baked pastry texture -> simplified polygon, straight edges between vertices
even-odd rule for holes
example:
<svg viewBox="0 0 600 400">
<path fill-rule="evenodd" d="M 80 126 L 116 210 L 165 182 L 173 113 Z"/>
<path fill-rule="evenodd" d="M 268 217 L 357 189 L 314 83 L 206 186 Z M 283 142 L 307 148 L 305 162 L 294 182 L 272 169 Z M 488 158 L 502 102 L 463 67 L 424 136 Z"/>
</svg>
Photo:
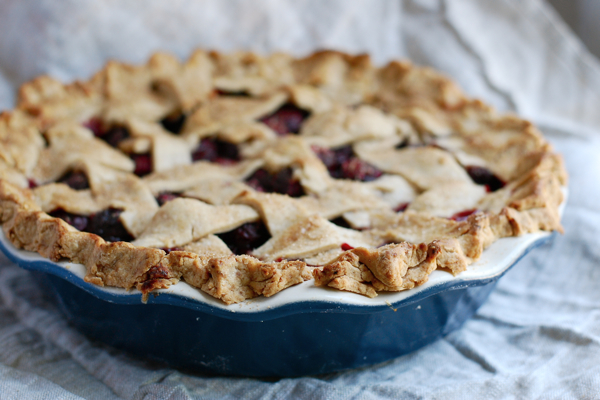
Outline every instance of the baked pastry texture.
<svg viewBox="0 0 600 400">
<path fill-rule="evenodd" d="M 458 275 L 496 239 L 544 230 L 562 230 L 558 210 L 567 176 L 561 159 L 531 123 L 513 115 L 500 115 L 480 101 L 467 98 L 453 82 L 431 69 L 394 61 L 382 67 L 373 66 L 368 56 L 325 51 L 299 59 L 281 53 L 265 57 L 243 52 L 230 54 L 197 51 L 183 64 L 169 54 L 157 53 L 143 66 L 110 62 L 88 81 L 64 84 L 45 75 L 21 86 L 16 109 L 0 114 L 0 219 L 6 236 L 16 247 L 34 251 L 52 260 L 66 259 L 87 266 L 86 282 L 140 290 L 144 295 L 182 280 L 230 305 L 260 295 L 271 296 L 291 286 L 314 278 L 314 284 L 374 297 L 378 292 L 407 290 L 424 283 L 436 268 Z"/>
</svg>

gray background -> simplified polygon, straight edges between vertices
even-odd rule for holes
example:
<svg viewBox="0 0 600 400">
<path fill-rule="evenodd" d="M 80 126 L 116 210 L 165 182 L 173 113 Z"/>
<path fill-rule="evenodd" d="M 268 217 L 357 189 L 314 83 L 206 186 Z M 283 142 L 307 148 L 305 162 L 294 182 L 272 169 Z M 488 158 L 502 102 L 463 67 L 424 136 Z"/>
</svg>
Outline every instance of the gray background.
<svg viewBox="0 0 600 400">
<path fill-rule="evenodd" d="M 578 34 L 591 52 L 597 56 L 600 56 L 600 1 L 596 0 L 549 0 L 549 3 L 558 11 L 574 32 Z"/>
<path fill-rule="evenodd" d="M 570 195 L 564 217 L 565 234 L 531 253 L 503 278 L 489 300 L 461 330 L 413 354 L 367 368 L 330 375 L 269 382 L 251 379 L 211 378 L 157 367 L 88 340 L 73 329 L 40 293 L 28 273 L 0 258 L 0 399 L 40 398 L 140 399 L 235 398 L 431 398 L 443 399 L 484 398 L 600 398 L 600 245 L 600 206 L 598 202 L 600 175 L 600 66 L 553 9 L 540 0 L 496 0 L 268 1 L 98 1 L 0 0 L 0 109 L 12 106 L 17 85 L 43 72 L 66 81 L 89 76 L 111 58 L 142 63 L 152 52 L 162 48 L 184 58 L 196 47 L 230 50 L 240 48 L 263 52 L 283 50 L 299 55 L 324 47 L 353 52 L 369 51 L 377 63 L 404 57 L 437 68 L 454 77 L 468 93 L 507 111 L 515 111 L 536 122 L 565 158 L 570 175 Z"/>
</svg>

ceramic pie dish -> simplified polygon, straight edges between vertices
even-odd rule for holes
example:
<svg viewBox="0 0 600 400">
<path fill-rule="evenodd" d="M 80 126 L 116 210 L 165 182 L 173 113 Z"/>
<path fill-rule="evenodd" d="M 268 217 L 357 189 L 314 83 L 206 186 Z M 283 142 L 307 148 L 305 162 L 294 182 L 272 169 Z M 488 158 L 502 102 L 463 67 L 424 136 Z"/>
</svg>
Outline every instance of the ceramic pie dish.
<svg viewBox="0 0 600 400">
<path fill-rule="evenodd" d="M 45 76 L 22 85 L 15 110 L 0 114 L 0 218 L 6 242 L 68 266 L 71 276 L 104 289 L 97 291 L 84 284 L 84 289 L 112 301 L 131 302 L 131 290 L 145 301 L 159 295 L 148 307 L 159 309 L 165 301 L 190 304 L 228 322 L 233 334 L 240 333 L 267 347 L 269 334 L 230 321 L 260 318 L 265 327 L 283 318 L 308 319 L 323 315 L 297 309 L 336 314 L 333 309 L 353 310 L 377 326 L 386 312 L 440 296 L 452 296 L 460 303 L 458 294 L 483 293 L 481 283 L 495 279 L 535 242 L 555 231 L 562 231 L 559 212 L 567 177 L 561 158 L 532 123 L 513 115 L 498 113 L 481 101 L 468 98 L 451 80 L 428 68 L 395 61 L 378 68 L 366 57 L 324 50 L 300 59 L 283 54 L 262 56 L 245 52 L 226 54 L 197 50 L 185 63 L 161 52 L 139 67 L 111 61 L 88 81 L 65 84 Z M 263 375 L 255 368 L 221 367 L 221 372 Z M 340 359 L 324 348 L 324 341 L 309 344 L 332 360 Z M 347 364 L 332 361 L 322 372 Z M 419 337 L 438 337 L 447 327 Z M 493 258 L 495 248 L 503 248 L 501 259 Z M 316 372 L 305 367 L 289 374 Z M 54 265 L 37 259 L 33 265 Z M 297 340 L 310 343 L 304 333 Z M 104 314 L 111 308 L 98 305 Z M 454 314 L 450 321 L 464 320 Z M 259 355 L 247 353 L 249 361 Z M 224 347 L 217 354 L 229 354 Z"/>
<path fill-rule="evenodd" d="M 239 376 L 266 377 L 284 377 L 327 373 L 379 363 L 417 350 L 460 328 L 485 301 L 496 285 L 498 279 L 530 251 L 550 239 L 552 234 L 546 232 L 499 240 L 466 272 L 457 277 L 445 272 L 435 271 L 428 282 L 414 290 L 382 295 L 375 299 L 369 299 L 355 294 L 314 288 L 309 281 L 269 298 L 260 298 L 233 306 L 227 306 L 181 282 L 149 298 L 147 304 L 141 304 L 139 294 L 116 288 L 99 287 L 84 281 L 85 267 L 67 262 L 54 263 L 32 252 L 15 249 L 2 234 L 0 238 L 0 249 L 16 264 L 36 274 L 39 283 L 51 293 L 62 311 L 76 328 L 90 337 L 141 357 L 165 362 L 171 366 L 209 373 Z"/>
</svg>

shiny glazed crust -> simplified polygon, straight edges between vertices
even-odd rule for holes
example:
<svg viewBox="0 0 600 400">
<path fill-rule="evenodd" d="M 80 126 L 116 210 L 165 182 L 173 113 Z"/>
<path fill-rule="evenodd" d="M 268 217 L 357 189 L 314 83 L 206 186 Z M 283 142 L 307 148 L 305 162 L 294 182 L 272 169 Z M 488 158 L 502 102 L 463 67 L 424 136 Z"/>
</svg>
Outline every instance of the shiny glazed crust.
<svg viewBox="0 0 600 400">
<path fill-rule="evenodd" d="M 131 66 L 112 61 L 87 82 L 63 84 L 45 75 L 21 86 L 17 108 L 0 115 L 0 220 L 7 238 L 17 247 L 36 252 L 54 261 L 65 259 L 87 266 L 86 281 L 99 285 L 139 289 L 144 295 L 182 280 L 231 305 L 260 295 L 268 296 L 312 278 L 315 284 L 375 297 L 379 291 L 407 290 L 424 283 L 437 268 L 456 275 L 467 268 L 496 239 L 544 230 L 562 230 L 558 210 L 567 176 L 561 159 L 531 123 L 512 115 L 500 115 L 478 100 L 468 99 L 454 83 L 431 69 L 395 61 L 377 69 L 368 58 L 324 50 L 299 60 L 282 53 L 264 57 L 249 53 L 222 54 L 197 50 L 184 64 L 167 54 L 156 53 L 145 66 Z M 46 214 L 58 208 L 86 216 L 110 207 L 122 208 L 121 223 L 134 238 L 132 242 L 108 242 L 94 234 L 79 231 L 64 221 Z M 384 172 L 380 178 L 369 182 L 334 179 L 312 149 L 349 146 L 360 159 Z M 298 198 L 253 190 L 244 180 L 260 168 L 273 172 L 290 167 L 306 194 Z M 215 235 L 254 221 L 263 221 L 272 237 L 249 255 L 236 255 Z M 188 155 L 202 138 L 213 137 L 238 145 L 243 160 L 231 166 L 200 161 L 193 163 Z M 279 136 L 259 120 L 288 102 L 311 113 L 298 135 Z M 114 150 L 83 125 L 92 118 L 100 118 L 104 123 L 126 127 L 132 135 Z M 506 183 L 501 189 L 491 192 L 473 182 L 463 167 L 472 165 L 486 168 Z M 77 191 L 55 181 L 73 168 L 85 172 L 91 188 Z M 153 173 L 142 178 L 133 174 L 134 164 L 126 154 L 152 153 Z M 188 116 L 179 136 L 167 132 L 156 122 L 177 111 Z M 185 195 L 159 207 L 154 197 L 167 190 Z M 448 218 L 459 212 L 474 209 L 479 210 L 466 218 Z M 215 90 L 248 94 L 244 96 L 219 96 Z M 329 222 L 342 217 L 353 230 Z M 400 204 L 408 204 L 403 212 L 393 211 Z M 30 181 L 40 185 L 30 190 Z"/>
</svg>

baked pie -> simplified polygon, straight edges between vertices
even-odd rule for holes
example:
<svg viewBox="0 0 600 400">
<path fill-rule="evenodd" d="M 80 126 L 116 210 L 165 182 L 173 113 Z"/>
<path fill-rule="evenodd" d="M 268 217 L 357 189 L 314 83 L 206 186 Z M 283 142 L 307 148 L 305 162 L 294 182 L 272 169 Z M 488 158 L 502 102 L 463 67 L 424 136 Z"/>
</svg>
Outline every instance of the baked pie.
<svg viewBox="0 0 600 400">
<path fill-rule="evenodd" d="M 424 283 L 436 268 L 455 275 L 463 271 L 496 239 L 544 230 L 562 230 L 558 210 L 567 177 L 561 159 L 531 123 L 513 115 L 500 115 L 480 101 L 467 98 L 453 82 L 431 69 L 394 61 L 382 67 L 373 66 L 368 56 L 325 51 L 299 59 L 281 53 L 263 57 L 246 51 L 231 54 L 197 51 L 184 63 L 164 53 L 155 54 L 142 67 L 110 62 L 88 81 L 64 84 L 45 75 L 21 86 L 16 108 L 0 115 L 0 217 L 6 237 L 17 247 L 36 252 L 54 261 L 64 259 L 87 266 L 86 281 L 97 285 L 139 289 L 144 295 L 182 280 L 230 305 L 257 296 L 271 296 L 293 285 L 312 279 L 314 284 L 374 297 L 381 291 L 403 291 Z"/>
</svg>

